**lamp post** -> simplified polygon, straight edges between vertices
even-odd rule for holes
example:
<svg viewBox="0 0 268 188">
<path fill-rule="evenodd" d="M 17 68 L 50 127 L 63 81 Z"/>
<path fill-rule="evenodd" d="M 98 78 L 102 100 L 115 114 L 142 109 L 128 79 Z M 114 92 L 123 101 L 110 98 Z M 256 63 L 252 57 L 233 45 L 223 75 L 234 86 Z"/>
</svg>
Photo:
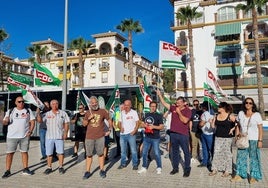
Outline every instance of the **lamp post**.
<svg viewBox="0 0 268 188">
<path fill-rule="evenodd" d="M 63 69 L 63 76 L 62 93 L 62 105 L 61 109 L 64 110 L 66 110 L 66 105 L 67 89 L 67 78 L 66 74 L 67 70 L 67 49 L 68 27 L 68 0 L 65 0 L 65 9 L 64 26 L 64 52 Z"/>
</svg>

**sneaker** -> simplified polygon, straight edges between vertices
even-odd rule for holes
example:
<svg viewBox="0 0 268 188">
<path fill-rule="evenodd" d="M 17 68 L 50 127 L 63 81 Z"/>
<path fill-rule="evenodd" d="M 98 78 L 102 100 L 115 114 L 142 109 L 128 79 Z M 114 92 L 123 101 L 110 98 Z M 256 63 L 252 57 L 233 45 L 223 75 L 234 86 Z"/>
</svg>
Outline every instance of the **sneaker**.
<svg viewBox="0 0 268 188">
<path fill-rule="evenodd" d="M 132 170 L 138 170 L 138 166 L 133 166 Z"/>
<path fill-rule="evenodd" d="M 170 173 L 170 175 L 173 175 L 179 172 L 178 169 L 173 169 Z"/>
<path fill-rule="evenodd" d="M 196 167 L 207 167 L 207 165 L 201 163 L 202 164 L 200 164 Z"/>
<path fill-rule="evenodd" d="M 190 175 L 190 171 L 186 171 L 185 173 L 184 171 L 183 177 L 189 177 Z"/>
<path fill-rule="evenodd" d="M 42 157 L 41 156 L 40 161 L 46 160 L 48 158 L 46 157 Z"/>
<path fill-rule="evenodd" d="M 147 172 L 147 169 L 143 167 L 141 167 L 141 168 L 138 172 L 138 174 L 145 173 Z"/>
<path fill-rule="evenodd" d="M 157 168 L 156 171 L 159 176 L 162 172 L 162 169 L 161 168 Z"/>
<path fill-rule="evenodd" d="M 91 176 L 90 172 L 87 171 L 87 173 L 86 171 L 83 177 L 84 180 L 89 178 Z"/>
<path fill-rule="evenodd" d="M 52 172 L 52 168 L 47 168 L 44 172 L 44 174 L 48 175 L 49 174 Z"/>
<path fill-rule="evenodd" d="M 229 180 L 232 182 L 238 182 L 242 180 L 242 179 L 239 175 L 235 175 L 232 179 Z"/>
<path fill-rule="evenodd" d="M 102 170 L 99 172 L 100 176 L 100 177 L 105 178 L 106 178 L 106 172 L 103 170 Z"/>
<path fill-rule="evenodd" d="M 6 170 L 3 176 L 2 175 L 3 180 L 4 178 L 8 178 L 11 174 L 10 170 Z"/>
<path fill-rule="evenodd" d="M 64 168 L 63 167 L 59 167 L 59 174 L 64 174 L 65 172 Z"/>
<path fill-rule="evenodd" d="M 75 152 L 72 156 L 72 158 L 78 157 L 78 154 L 76 153 Z"/>
<path fill-rule="evenodd" d="M 117 168 L 120 169 L 122 169 L 126 167 L 125 165 L 121 165 Z"/>
<path fill-rule="evenodd" d="M 24 175 L 33 175 L 33 172 L 28 169 L 30 168 L 25 168 L 22 173 Z"/>
</svg>

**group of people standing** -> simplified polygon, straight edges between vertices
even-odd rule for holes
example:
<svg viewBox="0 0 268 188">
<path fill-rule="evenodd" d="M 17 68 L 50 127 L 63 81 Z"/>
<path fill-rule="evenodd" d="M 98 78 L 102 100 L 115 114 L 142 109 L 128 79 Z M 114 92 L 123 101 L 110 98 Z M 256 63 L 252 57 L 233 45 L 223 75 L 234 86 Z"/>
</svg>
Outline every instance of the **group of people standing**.
<svg viewBox="0 0 268 188">
<path fill-rule="evenodd" d="M 48 174 L 52 173 L 52 158 L 54 151 L 58 154 L 59 165 L 58 169 L 60 174 L 66 173 L 63 167 L 64 157 L 64 141 L 67 137 L 70 122 L 75 123 L 75 141 L 73 157 L 77 157 L 79 142 L 83 142 L 84 144 L 86 163 L 86 170 L 82 179 L 87 179 L 92 175 L 90 171 L 93 159 L 94 150 L 98 156 L 100 170 L 100 177 L 105 178 L 107 173 L 104 168 L 105 160 L 105 139 L 114 128 L 117 133 L 117 155 L 120 154 L 121 158 L 119 169 L 124 169 L 127 165 L 127 159 L 131 153 L 132 164 L 132 168 L 140 173 L 146 173 L 148 166 L 148 155 L 151 147 L 153 149 L 157 166 L 156 173 L 161 175 L 162 169 L 162 165 L 159 145 L 160 143 L 160 132 L 164 127 L 163 120 L 163 116 L 157 112 L 157 103 L 153 101 L 150 104 L 150 112 L 144 115 L 141 122 L 137 112 L 133 110 L 131 100 L 125 100 L 121 108 L 117 118 L 118 122 L 114 122 L 108 111 L 104 109 L 99 108 L 98 99 L 93 96 L 90 99 L 89 110 L 85 111 L 85 107 L 79 104 L 79 111 L 71 121 L 66 112 L 59 109 L 57 100 L 53 100 L 41 111 L 38 109 L 35 117 L 31 110 L 24 107 L 24 99 L 20 96 L 15 100 L 16 108 L 8 110 L 3 120 L 4 125 L 8 126 L 7 145 L 6 170 L 2 178 L 6 178 L 12 175 L 10 171 L 13 157 L 18 145 L 22 155 L 23 168 L 23 174 L 31 175 L 33 174 L 28 167 L 28 154 L 30 138 L 35 126 L 35 120 L 40 123 L 40 142 L 42 159 L 47 159 L 47 168 L 44 173 Z M 181 160 L 180 149 L 184 154 L 183 177 L 189 177 L 191 170 L 191 162 L 202 161 L 197 167 L 207 167 L 209 171 L 209 176 L 215 176 L 219 171 L 223 172 L 222 177 L 227 177 L 233 173 L 232 165 L 233 161 L 232 146 L 233 140 L 241 133 L 247 133 L 249 138 L 249 147 L 245 149 L 238 149 L 237 153 L 236 172 L 231 181 L 239 181 L 247 177 L 249 159 L 250 177 L 249 182 L 252 183 L 262 179 L 260 155 L 260 149 L 262 145 L 263 134 L 261 117 L 252 98 L 247 98 L 243 101 L 242 109 L 237 116 L 232 113 L 233 110 L 231 105 L 225 102 L 221 102 L 218 107 L 218 113 L 214 114 L 211 110 L 209 105 L 206 101 L 202 103 L 200 109 L 198 100 L 194 100 L 192 109 L 188 107 L 187 102 L 184 97 L 178 97 L 174 104 L 170 104 L 165 101 L 160 91 L 156 90 L 157 94 L 164 107 L 167 108 L 171 116 L 169 133 L 170 137 L 170 156 L 172 167 L 171 175 L 176 175 L 179 171 L 179 163 Z M 142 154 L 142 166 L 138 171 L 139 161 L 136 140 L 136 135 L 140 127 L 145 129 L 143 141 Z M 128 156 L 128 147 L 130 148 Z M 202 148 L 202 152 L 198 151 Z"/>
</svg>

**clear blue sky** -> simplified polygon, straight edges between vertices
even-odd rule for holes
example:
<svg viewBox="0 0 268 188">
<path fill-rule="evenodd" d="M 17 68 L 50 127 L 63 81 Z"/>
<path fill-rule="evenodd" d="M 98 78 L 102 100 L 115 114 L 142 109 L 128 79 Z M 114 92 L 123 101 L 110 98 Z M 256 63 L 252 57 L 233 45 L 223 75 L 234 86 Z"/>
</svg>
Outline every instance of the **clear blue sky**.
<svg viewBox="0 0 268 188">
<path fill-rule="evenodd" d="M 93 42 L 91 35 L 108 31 L 119 32 L 116 28 L 125 18 L 132 18 L 136 21 L 139 21 L 144 29 L 144 33 L 134 34 L 133 39 L 133 50 L 152 61 L 158 60 L 159 46 L 159 40 L 166 41 L 172 43 L 174 42 L 174 36 L 173 32 L 170 28 L 170 24 L 173 20 L 174 15 L 172 6 L 168 0 L 158 0 L 154 1 L 146 0 L 137 0 L 133 1 L 119 0 L 112 1 L 108 0 L 93 1 L 89 0 L 69 0 L 69 14 L 68 37 L 68 42 L 78 37 L 82 37 Z M 63 44 L 64 38 L 64 14 L 65 0 L 6 0 L 1 2 L 0 21 L 0 28 L 4 28 L 9 35 L 9 39 L 4 42 L 1 46 L 10 46 L 9 50 L 0 49 L 10 56 L 14 58 L 18 57 L 20 59 L 28 58 L 30 55 L 26 50 L 27 47 L 31 46 L 31 42 L 36 41 L 45 40 L 49 38 Z M 127 38 L 125 32 L 120 34 Z"/>
</svg>

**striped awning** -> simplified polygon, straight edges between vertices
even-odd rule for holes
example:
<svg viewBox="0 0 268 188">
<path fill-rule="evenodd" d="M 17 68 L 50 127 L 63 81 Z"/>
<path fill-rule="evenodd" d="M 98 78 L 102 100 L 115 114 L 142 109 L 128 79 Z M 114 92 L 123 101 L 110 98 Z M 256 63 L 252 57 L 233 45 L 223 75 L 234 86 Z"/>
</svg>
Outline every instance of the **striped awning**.
<svg viewBox="0 0 268 188">
<path fill-rule="evenodd" d="M 58 67 L 63 66 L 63 61 L 58 61 L 57 65 Z M 67 60 L 67 66 L 71 64 L 72 62 L 72 60 Z"/>
<path fill-rule="evenodd" d="M 63 73 L 59 73 L 58 78 L 61 80 L 63 80 Z M 66 73 L 66 78 L 69 79 L 70 79 L 71 75 L 71 73 L 69 72 Z"/>
<path fill-rule="evenodd" d="M 234 75 L 240 75 L 242 74 L 242 70 L 241 66 L 236 66 L 232 67 L 222 67 L 218 68 L 218 74 L 219 76 Z"/>
<path fill-rule="evenodd" d="M 237 34 L 241 33 L 241 23 L 239 22 L 237 23 L 232 23 L 224 24 L 216 25 L 215 28 L 215 36 L 221 36 L 228 35 Z"/>
</svg>

